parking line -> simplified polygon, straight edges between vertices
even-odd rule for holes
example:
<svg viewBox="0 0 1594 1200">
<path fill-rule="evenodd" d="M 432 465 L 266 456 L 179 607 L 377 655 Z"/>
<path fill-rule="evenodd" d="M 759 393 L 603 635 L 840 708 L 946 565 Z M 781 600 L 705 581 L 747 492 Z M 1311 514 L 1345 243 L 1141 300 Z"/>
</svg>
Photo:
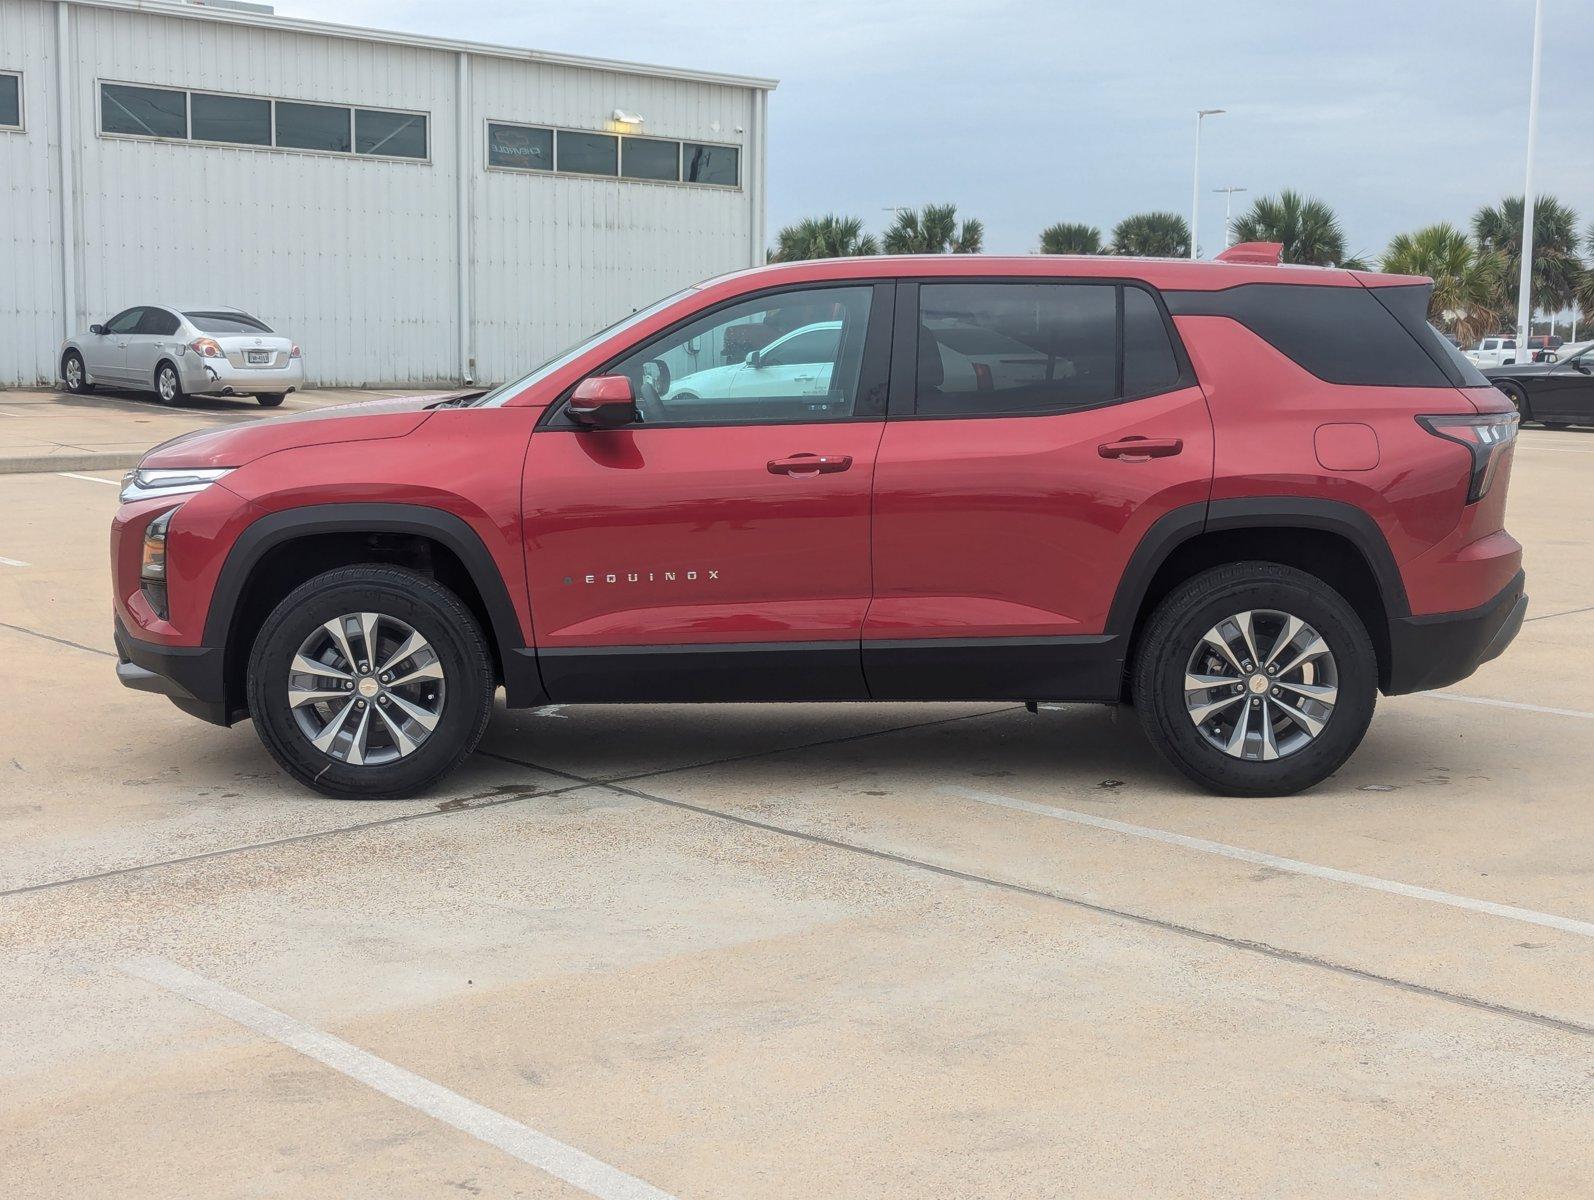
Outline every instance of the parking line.
<svg viewBox="0 0 1594 1200">
<path fill-rule="evenodd" d="M 57 472 L 56 474 L 61 477 L 114 486 L 119 486 L 119 480 L 109 480 L 87 475 L 70 472 Z"/>
<path fill-rule="evenodd" d="M 27 562 L 6 557 L 0 557 L 0 565 L 23 568 L 31 565 Z"/>
<path fill-rule="evenodd" d="M 944 786 L 942 791 L 965 799 L 1228 858 L 1289 873 L 1319 878 L 1491 915 L 1594 939 L 1594 923 L 1474 898 L 1291 859 L 1213 841 L 1006 796 L 954 786 Z"/>
<path fill-rule="evenodd" d="M 400 1103 L 441 1121 L 601 1200 L 674 1200 L 669 1194 L 594 1157 L 355 1046 L 164 959 L 149 956 L 120 964 L 121 971 L 185 998 L 324 1065 Z"/>
<path fill-rule="evenodd" d="M 1472 696 L 1456 693 L 1435 691 L 1424 694 L 1429 698 L 1454 702 L 1496 707 L 1552 715 L 1594 720 L 1594 712 L 1572 709 L 1543 706 L 1527 703 Z"/>
</svg>

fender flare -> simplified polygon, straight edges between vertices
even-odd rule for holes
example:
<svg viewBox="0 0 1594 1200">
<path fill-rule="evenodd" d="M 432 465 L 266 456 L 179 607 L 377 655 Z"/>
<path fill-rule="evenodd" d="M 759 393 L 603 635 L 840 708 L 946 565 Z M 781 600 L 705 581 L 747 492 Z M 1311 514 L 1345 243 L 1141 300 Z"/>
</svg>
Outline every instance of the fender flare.
<svg viewBox="0 0 1594 1200">
<path fill-rule="evenodd" d="M 1334 533 L 1344 538 L 1359 551 L 1377 582 L 1387 616 L 1392 620 L 1410 614 L 1401 573 L 1380 527 L 1364 510 L 1343 502 L 1296 496 L 1267 496 L 1192 503 L 1169 512 L 1150 527 L 1137 546 L 1123 572 L 1109 612 L 1107 632 L 1132 635 L 1136 618 L 1156 573 L 1181 544 L 1204 533 L 1263 528 L 1304 528 Z"/>
<path fill-rule="evenodd" d="M 264 555 L 275 547 L 303 537 L 329 533 L 404 533 L 422 536 L 438 542 L 454 553 L 470 576 L 486 608 L 491 628 L 486 631 L 498 648 L 508 703 L 513 707 L 541 703 L 544 695 L 533 649 L 528 648 L 500 569 L 476 531 L 459 516 L 433 507 L 401 503 L 375 502 L 315 505 L 278 511 L 256 519 L 237 536 L 228 552 L 211 595 L 204 630 L 203 645 L 227 648 L 232 627 L 242 604 L 245 583 Z"/>
</svg>

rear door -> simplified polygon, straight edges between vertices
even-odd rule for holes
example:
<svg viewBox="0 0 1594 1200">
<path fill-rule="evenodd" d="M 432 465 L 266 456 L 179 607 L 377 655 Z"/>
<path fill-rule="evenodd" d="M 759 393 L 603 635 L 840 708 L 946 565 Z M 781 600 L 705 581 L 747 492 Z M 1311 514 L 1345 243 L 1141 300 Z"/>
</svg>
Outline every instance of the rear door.
<svg viewBox="0 0 1594 1200">
<path fill-rule="evenodd" d="M 180 324 L 178 317 L 169 311 L 156 307 L 146 307 L 137 326 L 126 339 L 126 348 L 123 352 L 123 364 L 130 381 L 140 387 L 153 388 L 155 367 L 161 356 L 175 353 L 176 335 Z"/>
<path fill-rule="evenodd" d="M 633 700 L 865 699 L 858 644 L 870 593 L 869 529 L 871 480 L 884 420 L 891 333 L 892 284 L 850 283 L 792 288 L 727 303 L 632 347 L 596 373 L 629 378 L 643 420 L 631 426 L 602 431 L 575 427 L 557 403 L 530 439 L 522 485 L 527 570 L 543 684 L 554 701 Z M 819 320 L 838 324 L 824 391 L 816 394 L 794 380 L 758 396 L 737 388 L 734 371 L 715 371 L 792 330 Z M 689 395 L 671 384 L 692 378 Z"/>
<path fill-rule="evenodd" d="M 1108 630 L 1109 609 L 1131 554 L 1152 524 L 1176 507 L 1206 503 L 1212 477 L 1212 431 L 1207 406 L 1158 296 L 1127 281 L 990 280 L 901 284 L 891 412 L 875 472 L 874 596 L 863 631 L 864 673 L 876 698 L 1117 698 L 1125 639 Z"/>
</svg>

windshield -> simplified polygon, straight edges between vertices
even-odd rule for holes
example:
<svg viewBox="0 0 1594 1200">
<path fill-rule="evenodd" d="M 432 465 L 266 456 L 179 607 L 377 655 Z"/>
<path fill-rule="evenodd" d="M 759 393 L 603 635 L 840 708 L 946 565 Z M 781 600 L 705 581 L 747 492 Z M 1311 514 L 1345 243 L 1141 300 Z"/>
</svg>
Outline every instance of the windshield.
<svg viewBox="0 0 1594 1200">
<path fill-rule="evenodd" d="M 258 319 L 240 312 L 190 311 L 183 314 L 200 332 L 216 334 L 272 333 L 271 329 Z"/>
<path fill-rule="evenodd" d="M 474 402 L 470 407 L 499 407 L 521 392 L 564 367 L 587 352 L 603 340 L 631 328 L 692 292 L 694 288 L 687 288 L 666 297 L 602 329 L 543 363 L 526 375 L 510 382 L 499 385 Z"/>
</svg>

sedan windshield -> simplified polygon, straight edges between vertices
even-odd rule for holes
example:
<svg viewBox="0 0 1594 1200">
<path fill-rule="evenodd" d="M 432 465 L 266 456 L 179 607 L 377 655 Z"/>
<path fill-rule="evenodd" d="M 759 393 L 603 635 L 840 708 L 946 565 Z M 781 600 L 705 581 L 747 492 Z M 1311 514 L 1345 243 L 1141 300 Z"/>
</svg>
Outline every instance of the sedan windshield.
<svg viewBox="0 0 1594 1200">
<path fill-rule="evenodd" d="M 202 332 L 212 334 L 241 334 L 273 332 L 266 324 L 256 318 L 240 312 L 212 311 L 192 311 L 183 313 L 187 320 Z"/>
</svg>

